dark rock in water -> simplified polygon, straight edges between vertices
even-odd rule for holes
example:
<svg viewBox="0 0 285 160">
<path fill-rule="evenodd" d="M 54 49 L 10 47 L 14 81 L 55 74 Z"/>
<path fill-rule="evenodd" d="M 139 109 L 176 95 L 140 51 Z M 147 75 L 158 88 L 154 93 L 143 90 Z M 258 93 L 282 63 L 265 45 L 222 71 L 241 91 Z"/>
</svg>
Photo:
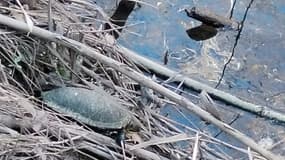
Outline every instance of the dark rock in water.
<svg viewBox="0 0 285 160">
<path fill-rule="evenodd" d="M 201 25 L 187 30 L 186 31 L 187 33 L 190 38 L 197 41 L 206 40 L 215 36 L 217 33 L 218 32 L 216 28 L 215 27 L 204 24 Z"/>
<path fill-rule="evenodd" d="M 96 90 L 90 90 L 81 88 L 67 87 L 63 87 L 42 93 L 42 97 L 44 102 L 46 102 L 49 106 L 58 111 L 66 114 L 77 120 L 100 129 L 122 129 L 126 127 L 133 127 L 129 129 L 137 130 L 140 127 L 136 124 L 137 120 L 134 120 L 134 117 L 130 114 L 128 110 L 118 103 L 116 99 L 107 93 L 102 89 L 98 87 Z"/>
<path fill-rule="evenodd" d="M 113 26 L 116 27 L 123 27 L 125 24 L 129 15 L 130 15 L 134 8 L 136 4 L 136 2 L 127 0 L 121 0 L 116 10 L 110 18 L 110 22 L 115 25 Z M 112 31 L 109 33 L 112 34 L 115 38 L 116 40 L 119 36 L 120 35 L 116 32 L 121 32 L 122 30 L 123 29 L 120 29 Z M 112 28 L 107 22 L 105 25 L 105 30 L 110 29 Z"/>
</svg>

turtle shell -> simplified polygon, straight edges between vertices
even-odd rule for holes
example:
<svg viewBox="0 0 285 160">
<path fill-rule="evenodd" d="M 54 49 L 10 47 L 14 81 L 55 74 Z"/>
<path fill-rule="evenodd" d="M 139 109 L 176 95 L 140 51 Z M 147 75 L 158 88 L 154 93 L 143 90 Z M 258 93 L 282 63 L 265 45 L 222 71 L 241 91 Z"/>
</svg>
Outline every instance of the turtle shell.
<svg viewBox="0 0 285 160">
<path fill-rule="evenodd" d="M 128 110 L 123 107 L 117 100 L 102 89 L 98 87 L 94 90 L 90 90 L 81 88 L 69 87 L 62 87 L 64 88 L 59 88 L 44 92 L 42 94 L 43 101 L 47 103 L 51 107 L 59 112 L 64 113 L 75 119 L 92 126 L 102 129 L 121 129 L 131 122 L 132 117 Z"/>
</svg>

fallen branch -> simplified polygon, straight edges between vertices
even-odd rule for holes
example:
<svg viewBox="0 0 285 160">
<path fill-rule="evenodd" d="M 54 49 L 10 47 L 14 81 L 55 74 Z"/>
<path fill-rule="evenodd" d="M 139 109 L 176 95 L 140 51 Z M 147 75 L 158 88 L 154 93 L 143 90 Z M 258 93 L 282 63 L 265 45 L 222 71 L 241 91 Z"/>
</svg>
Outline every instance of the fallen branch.
<svg viewBox="0 0 285 160">
<path fill-rule="evenodd" d="M 267 117 L 268 118 L 277 120 L 281 122 L 285 122 L 285 115 L 279 112 L 273 110 L 266 106 L 257 105 L 240 99 L 232 95 L 214 88 L 194 80 L 179 73 L 165 67 L 146 58 L 141 56 L 133 51 L 130 50 L 124 47 L 125 46 L 118 45 L 119 49 L 120 52 L 125 56 L 131 59 L 137 64 L 141 66 L 143 66 L 159 75 L 162 75 L 166 77 L 172 77 L 171 81 L 180 83 L 183 82 L 185 86 L 197 91 L 200 92 L 203 90 L 207 92 L 209 94 L 214 98 L 219 99 L 227 103 L 240 108 L 251 112 L 263 117 Z"/>
<path fill-rule="evenodd" d="M 203 23 L 217 28 L 222 27 L 227 27 L 231 28 L 235 30 L 237 30 L 240 28 L 240 24 L 237 22 L 228 18 L 218 15 L 208 10 L 195 7 L 194 7 L 190 10 L 185 9 L 185 12 L 188 14 L 186 15 L 202 22 Z"/>
<path fill-rule="evenodd" d="M 98 51 L 92 48 L 81 43 L 65 37 L 58 34 L 47 31 L 38 27 L 33 27 L 32 33 L 31 31 L 30 34 L 46 40 L 53 41 L 60 44 L 73 49 L 78 52 L 78 53 L 91 59 L 95 59 L 103 63 L 124 74 L 134 80 L 145 86 L 150 88 L 173 101 L 182 106 L 185 107 L 196 114 L 202 118 L 215 125 L 225 132 L 231 135 L 239 140 L 268 159 L 272 160 L 276 160 L 283 159 L 273 154 L 269 151 L 259 146 L 254 140 L 228 125 L 220 121 L 207 112 L 202 109 L 198 106 L 194 104 L 184 97 L 183 97 L 160 85 L 154 82 L 149 78 L 131 68 L 126 65 L 112 59 L 103 55 Z M 29 32 L 29 27 L 24 22 L 18 21 L 3 15 L 0 15 L 0 23 L 8 26 L 17 30 L 25 32 Z"/>
</svg>

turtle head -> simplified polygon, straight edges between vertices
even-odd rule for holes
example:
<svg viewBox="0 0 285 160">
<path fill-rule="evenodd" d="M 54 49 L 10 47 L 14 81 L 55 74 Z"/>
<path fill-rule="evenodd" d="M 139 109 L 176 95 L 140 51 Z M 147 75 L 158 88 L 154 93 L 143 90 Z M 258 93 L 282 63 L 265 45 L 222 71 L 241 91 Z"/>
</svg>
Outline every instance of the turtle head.
<svg viewBox="0 0 285 160">
<path fill-rule="evenodd" d="M 141 123 L 136 117 L 132 116 L 132 118 L 126 127 L 126 130 L 130 131 L 139 132 L 142 127 L 142 124 Z"/>
</svg>

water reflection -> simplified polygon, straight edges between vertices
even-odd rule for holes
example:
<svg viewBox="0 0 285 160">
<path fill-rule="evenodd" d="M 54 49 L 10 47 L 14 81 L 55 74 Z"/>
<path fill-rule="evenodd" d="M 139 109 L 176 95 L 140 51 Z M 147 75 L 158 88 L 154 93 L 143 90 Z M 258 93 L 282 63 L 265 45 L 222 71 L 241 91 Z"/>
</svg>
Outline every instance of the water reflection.
<svg viewBox="0 0 285 160">
<path fill-rule="evenodd" d="M 186 32 L 191 39 L 192 37 L 192 39 L 197 41 L 206 40 L 215 36 L 216 34 L 217 36 L 217 32 L 218 32 L 216 28 L 209 25 L 204 24 L 200 24 L 202 25 L 192 28 L 191 28 L 187 30 L 186 31 Z"/>
</svg>

